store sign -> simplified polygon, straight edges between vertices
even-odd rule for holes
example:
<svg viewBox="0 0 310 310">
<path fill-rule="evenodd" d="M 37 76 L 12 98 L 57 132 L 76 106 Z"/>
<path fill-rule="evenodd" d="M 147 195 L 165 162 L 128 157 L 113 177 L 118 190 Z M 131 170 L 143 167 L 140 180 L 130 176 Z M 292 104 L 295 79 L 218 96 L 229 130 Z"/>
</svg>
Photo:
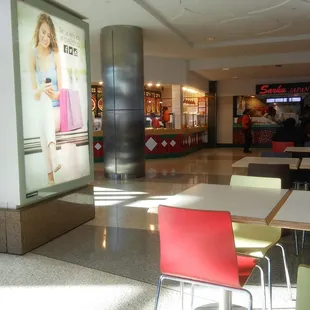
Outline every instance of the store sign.
<svg viewBox="0 0 310 310">
<path fill-rule="evenodd" d="M 269 84 L 257 85 L 256 88 L 256 94 L 259 95 L 271 95 L 292 94 L 297 94 L 310 93 L 310 82 L 306 82 L 308 83 L 299 83 L 279 84 Z"/>
</svg>

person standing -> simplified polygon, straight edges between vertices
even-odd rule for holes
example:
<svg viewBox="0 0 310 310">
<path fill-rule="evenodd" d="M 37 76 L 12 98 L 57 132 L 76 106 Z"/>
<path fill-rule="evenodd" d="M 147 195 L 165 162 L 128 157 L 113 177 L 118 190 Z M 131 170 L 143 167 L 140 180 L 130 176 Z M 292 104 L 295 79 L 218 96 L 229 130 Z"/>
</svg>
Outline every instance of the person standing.
<svg viewBox="0 0 310 310">
<path fill-rule="evenodd" d="M 251 130 L 252 126 L 252 123 L 250 115 L 251 111 L 250 109 L 245 109 L 243 113 L 242 122 L 242 131 L 244 135 L 244 148 L 243 152 L 246 153 L 251 153 L 251 151 L 249 150 L 252 143 L 252 134 Z"/>
<path fill-rule="evenodd" d="M 151 113 L 150 117 L 152 121 L 152 127 L 155 128 L 159 128 L 161 127 L 159 122 L 154 113 Z"/>
<path fill-rule="evenodd" d="M 170 115 L 169 112 L 168 107 L 163 107 L 162 119 L 163 125 L 164 123 L 164 128 L 167 128 L 167 125 L 170 119 Z"/>
</svg>

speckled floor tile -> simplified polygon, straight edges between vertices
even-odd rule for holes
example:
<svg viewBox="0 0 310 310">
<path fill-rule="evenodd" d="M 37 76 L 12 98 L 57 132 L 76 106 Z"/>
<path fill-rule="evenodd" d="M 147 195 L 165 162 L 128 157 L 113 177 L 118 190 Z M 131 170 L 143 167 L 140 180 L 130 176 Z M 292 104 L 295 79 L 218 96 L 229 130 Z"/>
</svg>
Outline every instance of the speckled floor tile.
<svg viewBox="0 0 310 310">
<path fill-rule="evenodd" d="M 69 309 L 76 310 L 151 310 L 154 306 L 154 299 L 156 291 L 156 286 L 143 283 L 75 265 L 33 254 L 28 254 L 24 256 L 11 256 L 2 254 L 0 258 L 1 277 L 0 278 L 0 308 L 8 310 L 24 309 L 39 310 L 65 310 Z M 175 310 L 179 309 L 179 293 L 173 290 L 163 289 L 160 301 L 160 309 L 168 309 Z M 210 303 L 211 301 L 204 298 L 196 297 L 196 304 Z M 187 294 L 185 300 L 186 309 L 189 309 L 190 298 Z"/>
</svg>

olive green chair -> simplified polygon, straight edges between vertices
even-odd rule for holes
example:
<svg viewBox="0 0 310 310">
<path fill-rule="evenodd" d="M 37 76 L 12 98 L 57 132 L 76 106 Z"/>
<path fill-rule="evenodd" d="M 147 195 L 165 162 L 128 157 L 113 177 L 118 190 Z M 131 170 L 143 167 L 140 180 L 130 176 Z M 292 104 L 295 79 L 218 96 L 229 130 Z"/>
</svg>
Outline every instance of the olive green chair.
<svg viewBox="0 0 310 310">
<path fill-rule="evenodd" d="M 270 309 L 272 309 L 272 284 L 271 261 L 267 254 L 267 253 L 272 247 L 276 246 L 280 248 L 282 252 L 285 274 L 290 297 L 292 300 L 291 286 L 285 251 L 282 245 L 278 243 L 281 237 L 281 228 L 261 225 L 247 224 L 233 223 L 233 227 L 235 240 L 236 249 L 238 253 L 264 259 L 268 262 L 268 281 L 269 295 Z M 256 177 L 233 175 L 230 182 L 230 186 L 239 186 L 248 187 L 281 189 L 281 179 L 275 178 Z M 251 203 L 249 200 L 249 207 L 251 207 Z"/>
<path fill-rule="evenodd" d="M 296 306 L 296 310 L 309 310 L 310 308 L 310 296 L 309 292 L 310 284 L 310 266 L 302 265 L 300 265 L 298 269 L 297 284 L 297 291 Z"/>
</svg>

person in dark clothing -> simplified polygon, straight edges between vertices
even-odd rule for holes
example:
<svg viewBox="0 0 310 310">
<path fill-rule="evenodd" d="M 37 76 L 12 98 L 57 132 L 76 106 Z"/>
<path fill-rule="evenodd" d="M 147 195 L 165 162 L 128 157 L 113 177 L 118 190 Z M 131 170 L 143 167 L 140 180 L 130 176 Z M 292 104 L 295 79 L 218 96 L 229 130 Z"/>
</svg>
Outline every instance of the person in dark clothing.
<svg viewBox="0 0 310 310">
<path fill-rule="evenodd" d="M 282 122 L 282 126 L 278 128 L 272 138 L 272 141 L 279 142 L 294 142 L 295 147 L 296 146 L 304 146 L 304 144 L 306 140 L 306 134 L 303 128 L 297 128 L 296 125 L 296 120 L 292 118 L 289 118 Z"/>
<path fill-rule="evenodd" d="M 245 109 L 243 113 L 242 122 L 242 129 L 244 136 L 244 153 L 251 153 L 251 151 L 249 149 L 252 143 L 252 130 L 251 132 L 252 127 L 252 123 L 250 115 L 251 111 L 250 109 Z"/>
</svg>

